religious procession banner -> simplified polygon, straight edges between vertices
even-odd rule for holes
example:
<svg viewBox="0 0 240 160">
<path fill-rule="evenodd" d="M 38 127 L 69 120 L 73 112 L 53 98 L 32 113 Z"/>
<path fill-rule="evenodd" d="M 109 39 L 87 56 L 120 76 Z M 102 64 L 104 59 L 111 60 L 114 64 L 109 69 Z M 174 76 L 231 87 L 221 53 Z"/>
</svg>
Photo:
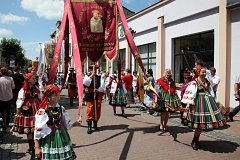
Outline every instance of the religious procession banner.
<svg viewBox="0 0 240 160">
<path fill-rule="evenodd" d="M 81 57 L 81 61 L 84 61 L 87 55 L 89 59 L 94 62 L 98 61 L 105 52 L 107 58 L 112 59 L 116 56 L 117 30 L 117 21 L 116 14 L 117 16 L 116 1 L 114 0 L 71 0 L 72 10 L 74 20 L 78 38 L 79 46 Z"/>
<path fill-rule="evenodd" d="M 43 51 L 45 54 L 46 62 L 46 66 L 50 66 L 51 63 L 54 55 L 54 52 L 56 45 L 52 43 L 46 43 L 44 47 L 44 51 Z"/>
</svg>

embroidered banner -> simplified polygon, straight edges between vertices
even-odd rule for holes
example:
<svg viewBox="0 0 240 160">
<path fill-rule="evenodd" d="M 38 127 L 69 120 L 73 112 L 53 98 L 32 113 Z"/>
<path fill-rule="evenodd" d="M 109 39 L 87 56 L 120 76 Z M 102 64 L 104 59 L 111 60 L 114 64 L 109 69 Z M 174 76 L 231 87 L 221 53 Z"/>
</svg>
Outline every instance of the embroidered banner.
<svg viewBox="0 0 240 160">
<path fill-rule="evenodd" d="M 46 60 L 46 66 L 48 67 L 51 63 L 54 56 L 54 50 L 56 45 L 52 43 L 48 43 L 46 44 L 45 44 L 43 53 L 44 52 L 45 52 Z"/>
<path fill-rule="evenodd" d="M 77 36 L 79 44 L 79 47 L 81 55 L 81 62 L 88 56 L 90 60 L 95 62 L 99 60 L 104 53 L 110 59 L 114 58 L 116 54 L 117 28 L 116 27 L 117 23 L 116 18 L 116 0 L 71 0 L 72 10 L 74 21 L 76 26 Z"/>
</svg>

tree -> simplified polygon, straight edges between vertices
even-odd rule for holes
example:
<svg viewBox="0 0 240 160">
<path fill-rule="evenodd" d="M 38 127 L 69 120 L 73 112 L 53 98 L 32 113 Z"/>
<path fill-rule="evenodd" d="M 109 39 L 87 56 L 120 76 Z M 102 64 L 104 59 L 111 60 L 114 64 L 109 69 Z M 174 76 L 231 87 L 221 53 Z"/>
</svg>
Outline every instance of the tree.
<svg viewBox="0 0 240 160">
<path fill-rule="evenodd" d="M 10 60 L 15 60 L 15 65 L 18 66 L 22 66 L 20 67 L 26 66 L 29 62 L 30 60 L 26 58 L 24 54 L 24 50 L 21 45 L 21 42 L 19 40 L 10 38 L 12 39 L 3 38 L 0 42 L 0 52 L 2 53 L 2 57 L 5 61 L 8 66 L 10 64 Z"/>
</svg>

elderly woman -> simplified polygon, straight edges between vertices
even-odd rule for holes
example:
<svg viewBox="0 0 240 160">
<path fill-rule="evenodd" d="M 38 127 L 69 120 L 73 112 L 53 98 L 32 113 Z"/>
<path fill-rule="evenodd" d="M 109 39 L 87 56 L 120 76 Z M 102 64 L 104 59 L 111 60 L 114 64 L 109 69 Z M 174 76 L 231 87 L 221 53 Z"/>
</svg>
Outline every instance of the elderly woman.
<svg viewBox="0 0 240 160">
<path fill-rule="evenodd" d="M 162 78 L 157 79 L 156 84 L 156 90 L 158 93 L 159 97 L 155 97 L 155 109 L 160 112 L 161 112 L 160 125 L 160 131 L 165 132 L 166 130 L 167 123 L 169 118 L 169 112 L 174 112 L 176 109 L 177 111 L 180 106 L 181 108 L 181 102 L 177 94 L 176 93 L 176 87 L 175 83 L 172 78 L 172 73 L 170 69 L 166 69 Z"/>
<path fill-rule="evenodd" d="M 199 138 L 202 131 L 221 127 L 226 123 L 226 121 L 223 116 L 214 99 L 214 94 L 210 86 L 210 84 L 205 77 L 206 77 L 206 69 L 201 66 L 199 66 L 196 71 L 197 75 L 195 79 L 191 81 L 184 94 L 181 102 L 186 104 L 186 109 L 183 116 L 183 123 L 188 126 L 194 129 L 195 129 L 194 136 L 191 145 L 194 150 L 196 150 L 201 147 L 199 142 Z"/>
</svg>

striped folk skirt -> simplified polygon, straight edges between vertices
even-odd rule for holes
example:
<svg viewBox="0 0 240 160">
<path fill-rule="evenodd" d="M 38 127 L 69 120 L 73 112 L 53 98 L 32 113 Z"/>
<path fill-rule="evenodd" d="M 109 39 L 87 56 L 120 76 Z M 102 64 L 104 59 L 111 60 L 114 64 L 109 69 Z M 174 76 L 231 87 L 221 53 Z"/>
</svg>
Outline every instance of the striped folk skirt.
<svg viewBox="0 0 240 160">
<path fill-rule="evenodd" d="M 27 102 L 23 102 L 31 106 L 31 110 L 30 113 L 25 113 L 21 112 L 20 114 L 16 114 L 15 116 L 14 123 L 12 130 L 14 132 L 18 132 L 20 134 L 27 134 L 34 133 L 35 121 L 35 115 L 39 105 L 40 101 L 37 99 L 32 99 Z"/>
<path fill-rule="evenodd" d="M 190 108 L 186 108 L 185 113 L 184 111 L 182 123 L 194 129 L 200 129 L 205 130 L 223 127 L 226 123 L 226 120 L 221 112 L 221 110 L 217 105 L 213 97 L 205 94 L 206 93 L 198 93 L 196 97 L 196 99 L 195 106 L 190 106 Z"/>
<path fill-rule="evenodd" d="M 48 135 L 45 138 L 41 139 L 41 145 L 42 155 L 42 159 L 47 160 L 55 160 L 76 159 L 76 156 L 73 150 L 73 148 L 70 137 L 65 127 L 61 127 L 61 128 L 54 130 Z"/>
<path fill-rule="evenodd" d="M 171 96 L 169 92 L 170 91 L 164 92 L 160 87 L 160 91 L 158 93 L 161 98 L 160 100 L 158 97 L 157 102 L 157 103 L 153 105 L 154 110 L 161 112 L 173 112 L 179 110 L 180 110 L 181 106 L 181 101 L 177 94 L 175 93 L 174 92 Z M 165 102 L 165 103 L 162 101 L 163 99 Z"/>
<path fill-rule="evenodd" d="M 124 94 L 124 89 L 121 87 L 119 87 L 116 92 L 114 96 L 113 94 L 111 101 L 111 105 L 116 106 L 126 106 L 127 104 L 127 98 L 125 92 Z"/>
</svg>

